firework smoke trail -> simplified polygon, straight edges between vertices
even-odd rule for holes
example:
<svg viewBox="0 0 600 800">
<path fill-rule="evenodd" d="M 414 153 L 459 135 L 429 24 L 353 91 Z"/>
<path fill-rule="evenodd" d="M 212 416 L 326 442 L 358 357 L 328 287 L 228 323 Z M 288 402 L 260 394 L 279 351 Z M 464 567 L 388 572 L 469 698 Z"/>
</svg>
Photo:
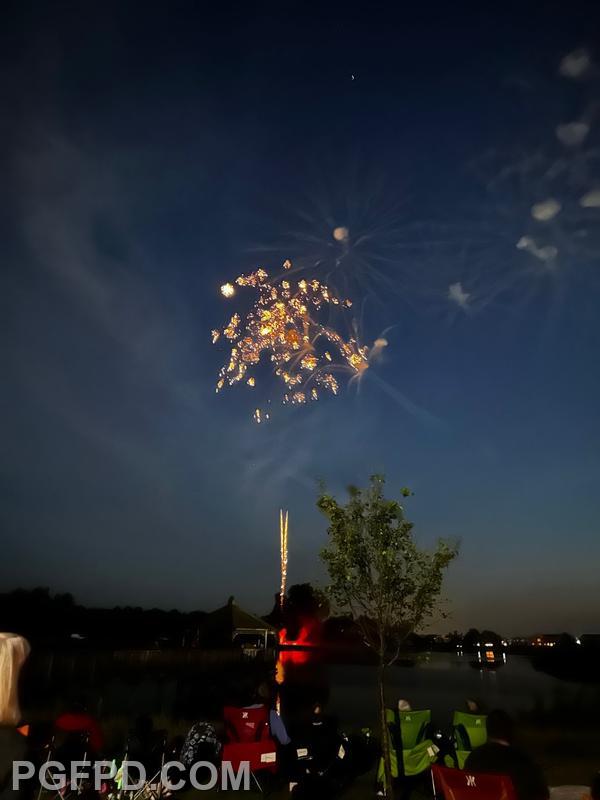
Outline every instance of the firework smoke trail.
<svg viewBox="0 0 600 800">
<path fill-rule="evenodd" d="M 288 511 L 284 511 L 280 508 L 280 568 L 281 572 L 280 595 L 280 608 L 283 609 L 287 585 L 288 544 Z"/>
<path fill-rule="evenodd" d="M 427 294 L 425 262 L 431 273 L 435 268 L 431 252 L 444 243 L 439 241 L 441 235 L 434 225 L 424 222 L 399 223 L 407 213 L 395 208 L 393 212 L 383 205 L 374 220 L 368 214 L 348 215 L 351 221 L 344 220 L 344 225 L 338 224 L 332 214 L 320 214 L 318 210 L 312 214 L 297 213 L 303 225 L 291 230 L 276 244 L 253 247 L 253 251 L 268 257 L 289 252 L 294 263 L 293 273 L 321 279 L 339 294 L 362 298 L 380 309 L 393 297 L 405 306 L 414 307 L 417 299 Z"/>
<path fill-rule="evenodd" d="M 600 71 L 587 50 L 580 49 L 565 55 L 557 65 L 557 75 L 551 83 L 544 79 L 536 83 L 537 91 L 542 93 L 535 104 L 528 98 L 529 112 L 536 116 L 523 121 L 523 132 L 532 140 L 531 146 L 524 146 L 522 140 L 515 142 L 512 156 L 494 149 L 474 163 L 475 173 L 487 190 L 489 203 L 482 207 L 486 222 L 479 229 L 495 232 L 487 243 L 470 245 L 467 232 L 462 272 L 459 266 L 449 282 L 447 300 L 460 311 L 479 310 L 493 302 L 511 312 L 520 310 L 541 290 L 550 291 L 555 301 L 564 298 L 566 289 L 590 290 L 597 287 L 598 266 L 600 262 L 600 129 L 597 123 L 600 115 Z M 456 247 L 454 263 L 461 257 Z"/>
</svg>

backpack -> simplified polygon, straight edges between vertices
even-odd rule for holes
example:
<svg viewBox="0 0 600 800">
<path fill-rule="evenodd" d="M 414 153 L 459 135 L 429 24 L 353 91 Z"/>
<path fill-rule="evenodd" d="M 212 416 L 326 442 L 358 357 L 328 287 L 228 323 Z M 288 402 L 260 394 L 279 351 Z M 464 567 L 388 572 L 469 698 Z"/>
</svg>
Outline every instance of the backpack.
<svg viewBox="0 0 600 800">
<path fill-rule="evenodd" d="M 218 739 L 213 725 L 207 722 L 196 722 L 190 729 L 185 738 L 180 755 L 180 762 L 189 770 L 193 765 L 199 761 L 212 761 L 218 758 L 221 748 L 221 744 Z"/>
</svg>

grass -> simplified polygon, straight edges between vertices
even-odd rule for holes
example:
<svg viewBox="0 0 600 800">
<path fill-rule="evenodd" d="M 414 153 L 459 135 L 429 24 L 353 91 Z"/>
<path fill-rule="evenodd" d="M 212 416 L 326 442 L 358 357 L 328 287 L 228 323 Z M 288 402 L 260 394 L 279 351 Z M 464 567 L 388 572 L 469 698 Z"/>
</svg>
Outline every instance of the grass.
<svg viewBox="0 0 600 800">
<path fill-rule="evenodd" d="M 540 764 L 550 786 L 571 785 L 588 785 L 592 777 L 600 769 L 600 731 L 591 718 L 586 719 L 579 725 L 573 724 L 573 718 L 567 726 L 566 721 L 551 723 L 548 716 L 538 719 L 523 719 L 519 725 L 519 744 Z M 106 738 L 107 752 L 118 757 L 131 725 L 131 718 L 116 716 L 103 721 L 103 730 Z M 375 774 L 373 770 L 355 781 L 342 795 L 346 800 L 356 800 L 374 796 Z M 167 716 L 154 716 L 155 730 L 167 730 L 170 741 L 176 737 L 184 737 L 191 724 L 184 720 L 175 720 Z M 217 795 L 217 790 L 203 791 L 192 789 L 177 795 L 185 800 L 196 800 Z M 289 797 L 288 786 L 271 791 L 268 796 L 274 799 Z M 239 796 L 238 792 L 219 791 L 218 795 L 224 800 L 228 797 Z M 413 792 L 410 800 L 419 800 L 428 794 Z"/>
</svg>

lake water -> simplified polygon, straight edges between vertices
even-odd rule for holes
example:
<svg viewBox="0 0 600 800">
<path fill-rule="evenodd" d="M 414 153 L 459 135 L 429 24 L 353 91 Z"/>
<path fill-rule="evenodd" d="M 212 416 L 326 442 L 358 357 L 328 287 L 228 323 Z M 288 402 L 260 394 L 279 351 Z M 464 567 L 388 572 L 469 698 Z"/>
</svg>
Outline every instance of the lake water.
<svg viewBox="0 0 600 800">
<path fill-rule="evenodd" d="M 131 719 L 141 713 L 167 718 L 196 719 L 209 713 L 219 715 L 221 706 L 244 681 L 252 683 L 255 665 L 240 663 L 230 668 L 213 666 L 203 667 L 167 661 L 158 668 L 151 666 L 148 653 L 131 654 L 126 674 L 111 668 L 102 670 L 98 659 L 75 657 L 50 669 L 47 659 L 39 661 L 25 688 L 25 706 L 49 718 L 74 700 L 82 700 L 90 711 L 105 719 L 120 717 Z M 488 709 L 501 706 L 514 714 L 543 709 L 551 711 L 558 708 L 600 708 L 600 687 L 565 682 L 534 670 L 527 658 L 509 655 L 506 664 L 494 671 L 473 669 L 469 656 L 442 653 L 420 654 L 414 666 L 392 666 L 387 671 L 387 696 L 390 707 L 400 698 L 408 699 L 413 708 L 430 708 L 438 725 L 444 727 L 449 723 L 453 709 L 464 708 L 466 698 L 479 698 Z M 289 652 L 283 666 L 282 710 L 292 718 L 316 700 L 327 701 L 328 709 L 348 727 L 375 726 L 377 716 L 376 670 L 374 666 L 328 663 L 316 653 Z"/>
<path fill-rule="evenodd" d="M 415 666 L 392 666 L 387 673 L 387 699 L 390 706 L 396 704 L 399 698 L 406 698 L 415 709 L 431 708 L 435 721 L 441 726 L 449 724 L 453 709 L 464 708 L 466 698 L 477 698 L 489 709 L 500 707 L 517 714 L 543 709 L 548 710 L 568 706 L 575 708 L 598 706 L 600 699 L 600 687 L 565 682 L 534 670 L 528 658 L 508 655 L 507 663 L 494 671 L 474 669 L 471 665 L 469 656 L 441 653 L 431 653 L 420 656 Z M 293 694 L 294 688 L 302 686 L 308 692 L 312 686 L 317 695 L 325 693 L 328 698 L 328 708 L 349 726 L 375 725 L 377 714 L 376 672 L 374 667 L 359 665 L 314 664 L 309 661 L 304 664 L 286 665 L 286 685 Z"/>
</svg>

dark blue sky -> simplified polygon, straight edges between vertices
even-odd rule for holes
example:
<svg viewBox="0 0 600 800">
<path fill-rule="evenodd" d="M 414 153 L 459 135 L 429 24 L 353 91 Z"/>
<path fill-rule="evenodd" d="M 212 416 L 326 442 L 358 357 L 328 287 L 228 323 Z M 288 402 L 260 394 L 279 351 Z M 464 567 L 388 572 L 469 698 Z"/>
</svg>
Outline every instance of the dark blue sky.
<svg viewBox="0 0 600 800">
<path fill-rule="evenodd" d="M 416 491 L 407 508 L 423 543 L 441 536 L 461 536 L 462 553 L 445 586 L 452 617 L 443 627 L 492 626 L 513 634 L 541 629 L 600 630 L 597 584 L 600 461 L 599 372 L 600 209 L 580 199 L 600 186 L 596 159 L 599 68 L 593 63 L 575 79 L 559 75 L 561 59 L 578 47 L 594 60 L 600 14 L 589 4 L 541 3 L 500 8 L 436 3 L 408 9 L 397 3 L 100 3 L 17 3 L 6 8 L 0 46 L 5 172 L 0 210 L 2 284 L 1 589 L 45 584 L 90 603 L 210 609 L 233 593 L 253 610 L 267 611 L 278 583 L 278 508 L 290 510 L 290 581 L 325 581 L 318 557 L 326 526 L 314 507 L 319 478 L 336 491 L 385 471 L 390 494 L 406 484 Z M 259 264 L 276 269 L 287 255 L 313 275 L 329 274 L 337 253 L 331 233 L 337 225 L 348 226 L 351 251 L 329 278 L 355 301 L 360 337 L 369 344 L 386 328 L 389 345 L 360 386 L 307 408 L 277 407 L 268 425 L 253 424 L 254 395 L 242 386 L 215 396 L 214 385 L 225 351 L 210 343 L 210 330 L 223 324 L 233 309 L 219 294 L 220 284 Z M 575 149 L 557 141 L 557 126 L 575 120 L 587 124 L 585 141 Z M 531 209 L 551 197 L 562 204 L 558 216 L 540 224 Z M 267 378 L 258 389 L 261 402 L 278 403 L 279 386 Z"/>
</svg>

